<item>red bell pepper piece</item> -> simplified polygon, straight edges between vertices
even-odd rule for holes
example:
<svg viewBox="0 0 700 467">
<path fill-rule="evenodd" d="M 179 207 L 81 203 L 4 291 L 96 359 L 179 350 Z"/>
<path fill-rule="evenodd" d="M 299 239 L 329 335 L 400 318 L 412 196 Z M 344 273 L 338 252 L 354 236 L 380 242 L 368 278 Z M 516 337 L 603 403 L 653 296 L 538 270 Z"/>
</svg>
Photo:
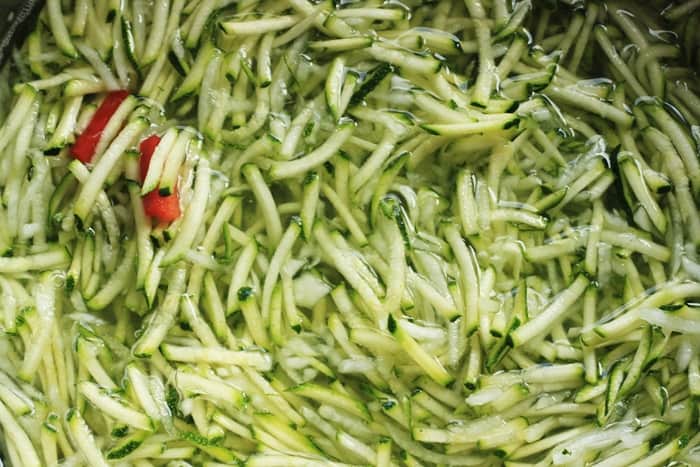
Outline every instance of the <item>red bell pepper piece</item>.
<svg viewBox="0 0 700 467">
<path fill-rule="evenodd" d="M 162 223 L 169 223 L 177 219 L 181 214 L 179 199 L 177 192 L 177 187 L 175 187 L 175 192 L 166 196 L 161 196 L 157 188 L 143 197 L 144 210 L 147 216 L 153 218 Z"/>
<path fill-rule="evenodd" d="M 140 160 L 140 177 L 142 184 L 144 180 L 145 180 L 152 157 L 158 144 L 160 143 L 161 139 L 158 135 L 152 135 L 147 138 L 141 142 L 139 147 L 141 155 Z"/>
<path fill-rule="evenodd" d="M 125 90 L 111 92 L 107 95 L 93 116 L 86 129 L 77 138 L 70 151 L 72 156 L 84 163 L 89 163 L 94 156 L 96 147 L 105 128 L 113 115 L 121 104 L 128 96 L 129 92 Z"/>
<path fill-rule="evenodd" d="M 177 219 L 181 215 L 180 202 L 176 185 L 174 192 L 166 196 L 162 196 L 157 188 L 143 197 L 144 210 L 146 215 L 162 223 L 169 223 Z M 140 163 L 140 177 L 142 182 L 145 180 L 152 156 L 161 139 L 158 135 L 152 135 L 141 142 L 139 147 L 141 152 Z"/>
</svg>

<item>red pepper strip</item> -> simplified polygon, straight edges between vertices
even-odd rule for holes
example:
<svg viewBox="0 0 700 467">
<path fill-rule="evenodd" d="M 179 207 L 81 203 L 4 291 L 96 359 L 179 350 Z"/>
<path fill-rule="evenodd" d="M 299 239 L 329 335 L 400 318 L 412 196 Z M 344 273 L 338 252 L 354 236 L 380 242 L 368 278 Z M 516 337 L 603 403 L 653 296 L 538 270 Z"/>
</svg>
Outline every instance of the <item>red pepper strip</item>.
<svg viewBox="0 0 700 467">
<path fill-rule="evenodd" d="M 179 199 L 177 192 L 177 187 L 175 187 L 175 192 L 166 196 L 161 196 L 157 188 L 143 197 L 143 202 L 145 214 L 163 223 L 169 223 L 177 219 L 181 214 Z"/>
<path fill-rule="evenodd" d="M 143 197 L 144 210 L 146 215 L 162 223 L 169 223 L 178 218 L 181 214 L 178 191 L 176 185 L 172 194 L 166 196 L 162 196 L 157 188 Z M 140 176 L 142 183 L 146 177 L 152 156 L 161 139 L 158 135 L 152 135 L 141 142 L 140 147 L 141 156 L 140 159 Z"/>
<path fill-rule="evenodd" d="M 142 184 L 145 179 L 149 168 L 151 159 L 153 155 L 158 144 L 160 143 L 161 139 L 158 135 L 152 135 L 147 138 L 141 142 L 139 148 L 141 153 L 140 162 L 140 177 Z"/>
<path fill-rule="evenodd" d="M 107 95 L 93 116 L 86 129 L 77 138 L 70 151 L 72 156 L 84 163 L 89 163 L 94 156 L 96 147 L 105 128 L 113 115 L 121 104 L 128 96 L 130 92 L 123 90 L 111 92 Z"/>
</svg>

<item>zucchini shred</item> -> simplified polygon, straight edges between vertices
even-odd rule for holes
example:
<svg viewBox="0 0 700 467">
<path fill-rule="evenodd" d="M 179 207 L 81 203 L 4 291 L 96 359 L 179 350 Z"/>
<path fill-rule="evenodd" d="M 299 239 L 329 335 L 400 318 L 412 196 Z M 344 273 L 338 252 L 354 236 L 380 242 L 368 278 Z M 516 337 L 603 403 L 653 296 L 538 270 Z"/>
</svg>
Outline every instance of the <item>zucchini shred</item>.
<svg viewBox="0 0 700 467">
<path fill-rule="evenodd" d="M 700 210 L 700 2 L 473 0 L 404 1 L 256 0 L 47 0 L 33 31 L 0 76 L 0 355 L 0 420 L 2 461 L 14 466 L 396 466 L 615 466 L 700 465 Z M 98 113 L 107 92 L 129 90 L 99 133 L 91 162 L 72 159 L 71 147 Z M 181 216 L 159 224 L 145 207 L 143 196 L 178 196 Z M 140 141 L 155 135 L 159 139 L 145 170 Z"/>
</svg>

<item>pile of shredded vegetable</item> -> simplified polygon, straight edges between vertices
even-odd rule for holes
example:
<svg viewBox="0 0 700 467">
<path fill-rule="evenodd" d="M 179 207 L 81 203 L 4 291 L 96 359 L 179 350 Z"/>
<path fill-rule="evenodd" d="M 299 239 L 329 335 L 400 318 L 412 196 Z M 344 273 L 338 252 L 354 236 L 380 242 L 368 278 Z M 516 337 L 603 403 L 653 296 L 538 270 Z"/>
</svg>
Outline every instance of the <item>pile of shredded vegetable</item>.
<svg viewBox="0 0 700 467">
<path fill-rule="evenodd" d="M 700 465 L 700 78 L 700 2 L 532 0 L 348 0 L 48 0 L 33 31 L 0 76 L 0 415 L 2 460 L 12 466 L 421 466 L 621 466 Z"/>
</svg>

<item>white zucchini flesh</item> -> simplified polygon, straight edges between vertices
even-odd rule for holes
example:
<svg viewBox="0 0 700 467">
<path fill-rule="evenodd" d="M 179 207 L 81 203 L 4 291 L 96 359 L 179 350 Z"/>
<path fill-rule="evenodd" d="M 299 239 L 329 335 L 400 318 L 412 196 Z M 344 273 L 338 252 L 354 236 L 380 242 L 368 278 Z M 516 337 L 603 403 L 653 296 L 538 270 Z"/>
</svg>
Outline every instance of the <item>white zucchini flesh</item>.
<svg viewBox="0 0 700 467">
<path fill-rule="evenodd" d="M 0 78 L 0 208 L 0 367 L 1 457 L 14 465 L 382 465 L 651 465 L 698 462 L 697 398 L 700 393 L 700 210 L 700 125 L 697 37 L 698 1 L 663 8 L 622 0 L 603 5 L 500 0 L 393 4 L 296 0 L 260 3 L 225 0 L 127 0 L 51 2 Z M 95 157 L 86 164 L 72 159 L 71 146 L 87 127 L 109 91 L 131 91 L 95 138 Z M 175 196 L 181 214 L 173 222 L 157 222 L 143 197 Z M 161 137 L 147 169 L 141 162 L 140 144 L 149 134 Z"/>
</svg>

